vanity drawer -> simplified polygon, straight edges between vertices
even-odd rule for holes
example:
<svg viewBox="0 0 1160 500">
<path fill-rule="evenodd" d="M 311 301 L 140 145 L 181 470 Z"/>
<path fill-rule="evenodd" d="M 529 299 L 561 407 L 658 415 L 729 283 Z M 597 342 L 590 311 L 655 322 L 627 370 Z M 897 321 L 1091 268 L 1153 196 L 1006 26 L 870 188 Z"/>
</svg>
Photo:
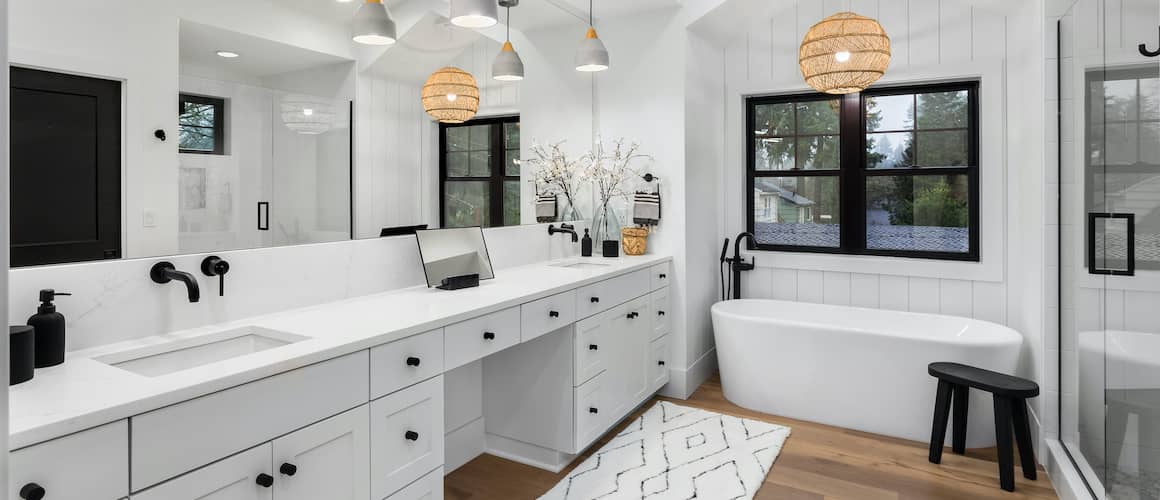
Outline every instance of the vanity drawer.
<svg viewBox="0 0 1160 500">
<path fill-rule="evenodd" d="M 610 388 L 603 385 L 605 374 L 598 375 L 581 386 L 574 389 L 574 407 L 575 453 L 581 452 L 603 434 L 611 421 L 612 415 L 609 407 L 611 403 Z"/>
<path fill-rule="evenodd" d="M 368 402 L 369 376 L 367 350 L 355 353 L 280 374 L 140 415 L 131 419 L 131 450 L 132 490 L 137 491 L 237 452 L 257 445 Z"/>
<path fill-rule="evenodd" d="M 9 499 L 20 499 L 19 490 L 32 483 L 44 489 L 46 499 L 118 500 L 128 494 L 129 433 L 127 420 L 113 423 L 14 451 L 9 456 Z"/>
<path fill-rule="evenodd" d="M 608 319 L 609 314 L 605 313 L 581 321 L 576 324 L 574 335 L 575 343 L 573 348 L 574 362 L 574 374 L 573 381 L 575 386 L 580 386 L 605 370 L 609 356 L 614 347 L 608 343 L 608 334 L 613 325 Z"/>
<path fill-rule="evenodd" d="M 372 497 L 378 499 L 386 498 L 444 463 L 444 403 L 443 378 L 440 376 L 372 402 L 370 412 Z"/>
<path fill-rule="evenodd" d="M 273 499 L 273 488 L 265 488 L 257 484 L 257 477 L 261 474 L 274 475 L 271 459 L 272 446 L 269 442 L 189 473 L 165 483 L 133 495 L 132 500 L 220 499 L 268 500 Z"/>
<path fill-rule="evenodd" d="M 384 500 L 444 500 L 444 469 L 440 467 L 394 494 Z"/>
<path fill-rule="evenodd" d="M 445 327 L 445 369 L 450 370 L 482 358 L 519 343 L 521 338 L 520 326 L 521 318 L 520 307 L 514 307 Z"/>
<path fill-rule="evenodd" d="M 671 264 L 668 262 L 655 265 L 650 268 L 650 274 L 651 290 L 658 290 L 669 285 L 671 278 Z"/>
<path fill-rule="evenodd" d="M 668 362 L 670 355 L 670 337 L 666 335 L 652 341 L 649 349 L 650 357 L 648 360 L 649 368 L 650 392 L 655 392 L 665 385 L 669 380 L 669 371 Z"/>
<path fill-rule="evenodd" d="M 443 373 L 444 356 L 444 331 L 440 329 L 376 347 L 370 349 L 371 399 L 375 399 Z"/>
<path fill-rule="evenodd" d="M 649 339 L 656 339 L 670 333 L 672 329 L 672 316 L 670 312 L 670 290 L 666 287 L 652 293 L 650 296 L 652 307 L 652 333 Z"/>
<path fill-rule="evenodd" d="M 577 300 L 576 304 L 577 318 L 581 319 L 600 313 L 634 298 L 650 293 L 650 270 L 646 269 L 634 272 L 582 287 L 577 290 Z"/>
<path fill-rule="evenodd" d="M 521 305 L 521 339 L 525 342 L 573 323 L 576 321 L 576 291 L 574 290 Z"/>
</svg>

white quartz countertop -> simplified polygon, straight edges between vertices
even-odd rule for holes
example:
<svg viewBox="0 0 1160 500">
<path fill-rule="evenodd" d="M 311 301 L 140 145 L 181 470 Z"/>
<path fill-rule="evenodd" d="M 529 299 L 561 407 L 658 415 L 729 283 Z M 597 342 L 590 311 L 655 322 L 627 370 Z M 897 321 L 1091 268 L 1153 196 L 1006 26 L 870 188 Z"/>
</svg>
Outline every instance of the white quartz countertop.
<svg viewBox="0 0 1160 500">
<path fill-rule="evenodd" d="M 610 264 L 598 267 L 566 268 L 547 262 L 497 270 L 495 279 L 483 281 L 478 288 L 450 291 L 415 287 L 350 299 L 69 353 L 64 365 L 38 370 L 33 380 L 9 388 L 10 448 L 20 448 L 143 413 L 242 384 L 421 333 L 671 260 L 668 256 L 647 255 L 639 257 L 572 259 Z M 146 377 L 92 359 L 104 355 L 247 326 L 255 326 L 308 337 L 299 342 L 157 377 Z"/>
</svg>

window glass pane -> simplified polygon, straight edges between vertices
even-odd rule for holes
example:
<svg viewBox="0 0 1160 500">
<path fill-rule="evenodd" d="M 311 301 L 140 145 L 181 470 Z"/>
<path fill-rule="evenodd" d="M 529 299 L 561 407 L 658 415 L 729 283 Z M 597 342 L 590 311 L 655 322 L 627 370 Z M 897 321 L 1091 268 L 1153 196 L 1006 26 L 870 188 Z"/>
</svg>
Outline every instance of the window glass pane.
<svg viewBox="0 0 1160 500">
<path fill-rule="evenodd" d="M 902 132 L 900 133 L 875 133 L 867 134 L 866 143 L 867 155 L 866 153 L 867 168 L 872 169 L 906 168 L 914 165 L 914 132 Z"/>
<path fill-rule="evenodd" d="M 921 129 L 944 128 L 964 128 L 968 126 L 968 91 L 961 91 L 921 94 L 917 94 L 917 127 Z"/>
<path fill-rule="evenodd" d="M 452 127 L 446 129 L 446 151 L 467 151 L 469 144 L 468 139 L 469 131 L 469 127 Z"/>
<path fill-rule="evenodd" d="M 867 248 L 878 249 L 967 253 L 969 249 L 969 200 L 968 179 L 966 175 L 937 176 L 876 176 L 867 178 L 866 190 Z"/>
<path fill-rule="evenodd" d="M 754 184 L 754 233 L 759 244 L 807 246 L 836 248 L 840 246 L 839 182 L 838 176 L 821 176 L 817 177 L 794 177 L 756 178 Z"/>
<path fill-rule="evenodd" d="M 520 149 L 520 124 L 518 123 L 504 123 L 505 144 L 505 148 L 510 149 Z"/>
<path fill-rule="evenodd" d="M 469 131 L 469 148 L 473 151 L 487 150 L 490 148 L 491 140 L 491 125 L 477 125 L 468 127 Z"/>
<path fill-rule="evenodd" d="M 484 181 L 451 181 L 445 183 L 445 197 L 444 201 L 445 219 L 445 227 L 489 226 L 489 196 L 488 183 Z"/>
<path fill-rule="evenodd" d="M 489 152 L 485 150 L 483 151 L 474 151 L 470 153 L 470 175 L 473 177 L 490 177 L 491 173 L 491 165 L 490 167 L 491 156 Z"/>
<path fill-rule="evenodd" d="M 520 151 L 516 149 L 514 150 L 507 150 L 505 156 L 505 175 L 510 176 L 520 176 Z"/>
<path fill-rule="evenodd" d="M 823 169 L 839 169 L 839 135 L 826 136 L 806 137 L 797 139 L 797 154 L 798 168 L 810 170 Z"/>
<path fill-rule="evenodd" d="M 1113 121 L 1135 120 L 1138 116 L 1137 110 L 1138 106 L 1137 98 L 1136 79 L 1104 81 L 1103 83 L 1104 105 L 1105 120 Z"/>
<path fill-rule="evenodd" d="M 504 194 L 503 207 L 504 219 L 503 224 L 506 226 L 514 226 L 520 224 L 520 181 L 504 181 Z"/>
<path fill-rule="evenodd" d="M 793 135 L 795 130 L 793 103 L 780 103 L 776 104 L 755 105 L 755 134 L 759 136 Z"/>
<path fill-rule="evenodd" d="M 789 170 L 795 168 L 795 147 L 796 141 L 792 137 L 784 138 L 758 138 L 755 142 L 755 168 L 760 171 L 781 170 Z"/>
<path fill-rule="evenodd" d="M 1128 165 L 1136 163 L 1138 158 L 1137 149 L 1139 142 L 1138 131 L 1136 123 L 1109 123 L 1103 126 L 1106 133 L 1105 150 L 1107 154 L 1106 161 L 1108 165 Z"/>
<path fill-rule="evenodd" d="M 871 131 L 893 131 L 914 129 L 914 95 L 882 96 L 873 96 L 865 98 L 866 130 Z"/>
<path fill-rule="evenodd" d="M 215 107 L 211 104 L 204 104 L 189 102 L 183 102 L 183 110 L 179 117 L 179 123 L 182 125 L 202 127 L 213 127 L 215 119 Z"/>
<path fill-rule="evenodd" d="M 1149 78 L 1140 80 L 1140 118 L 1143 120 L 1155 120 L 1160 119 L 1160 78 Z"/>
<path fill-rule="evenodd" d="M 179 149 L 190 151 L 206 151 L 211 152 L 215 150 L 215 137 L 213 128 L 192 127 L 186 126 L 179 126 Z"/>
<path fill-rule="evenodd" d="M 917 165 L 928 167 L 965 166 L 968 164 L 968 135 L 966 130 L 959 130 L 955 131 L 917 132 Z"/>
<path fill-rule="evenodd" d="M 1150 123 L 1142 123 L 1140 131 L 1141 136 L 1140 147 L 1140 161 L 1150 165 L 1160 165 L 1160 122 L 1152 122 Z"/>
<path fill-rule="evenodd" d="M 840 102 L 836 99 L 821 101 L 808 101 L 797 104 L 797 134 L 812 134 L 839 133 L 839 110 Z"/>
<path fill-rule="evenodd" d="M 452 152 L 446 154 L 447 170 L 448 177 L 468 177 L 470 173 L 468 158 L 469 153 L 465 152 Z"/>
</svg>

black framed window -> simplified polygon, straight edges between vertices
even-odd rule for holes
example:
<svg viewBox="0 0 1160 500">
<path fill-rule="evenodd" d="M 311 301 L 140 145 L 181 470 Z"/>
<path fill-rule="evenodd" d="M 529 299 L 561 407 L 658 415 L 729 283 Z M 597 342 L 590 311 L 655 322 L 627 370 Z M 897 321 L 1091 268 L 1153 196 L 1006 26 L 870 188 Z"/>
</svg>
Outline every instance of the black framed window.
<svg viewBox="0 0 1160 500">
<path fill-rule="evenodd" d="M 817 94 L 751 98 L 747 99 L 748 149 L 748 229 L 755 234 L 758 249 L 771 250 L 895 256 L 978 261 L 979 252 L 978 82 L 883 88 L 841 96 Z"/>
<path fill-rule="evenodd" d="M 185 94 L 180 94 L 179 99 L 179 152 L 185 153 L 224 155 L 225 146 L 225 103 L 223 99 Z"/>
<path fill-rule="evenodd" d="M 518 116 L 472 120 L 463 124 L 440 124 L 440 190 L 442 228 L 474 226 L 491 227 L 520 225 L 520 124 Z"/>
</svg>

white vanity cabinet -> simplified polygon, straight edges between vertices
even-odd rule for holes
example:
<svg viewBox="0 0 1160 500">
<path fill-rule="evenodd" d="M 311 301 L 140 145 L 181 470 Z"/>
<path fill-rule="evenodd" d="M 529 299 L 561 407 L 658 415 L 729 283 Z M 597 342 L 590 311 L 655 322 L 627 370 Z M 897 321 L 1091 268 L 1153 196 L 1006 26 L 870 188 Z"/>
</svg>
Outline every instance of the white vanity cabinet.
<svg viewBox="0 0 1160 500">
<path fill-rule="evenodd" d="M 118 500 L 128 494 L 128 422 L 123 420 L 14 451 L 9 455 L 9 475 L 8 498 L 13 500 L 37 498 L 69 500 Z"/>
<path fill-rule="evenodd" d="M 370 462 L 372 473 L 371 485 L 372 499 L 379 500 L 387 498 L 408 484 L 444 464 L 444 420 L 443 377 L 439 376 L 372 402 L 370 406 Z"/>
<path fill-rule="evenodd" d="M 271 444 L 266 443 L 187 474 L 131 496 L 130 500 L 182 500 L 186 499 L 209 500 L 273 500 L 273 481 L 271 457 Z M 270 486 L 264 486 L 258 481 L 269 482 Z"/>
</svg>

